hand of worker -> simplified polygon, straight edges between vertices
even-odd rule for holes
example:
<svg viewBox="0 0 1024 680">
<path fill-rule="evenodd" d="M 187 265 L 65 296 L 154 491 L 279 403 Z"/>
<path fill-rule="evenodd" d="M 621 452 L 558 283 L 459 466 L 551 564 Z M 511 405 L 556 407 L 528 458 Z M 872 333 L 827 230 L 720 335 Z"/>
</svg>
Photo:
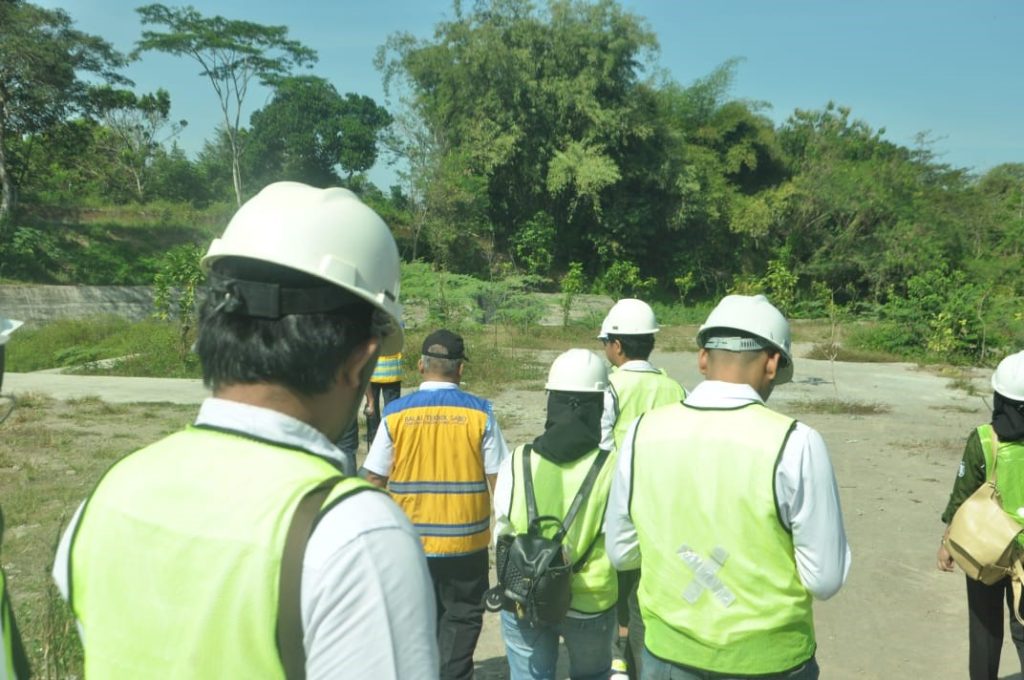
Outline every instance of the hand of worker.
<svg viewBox="0 0 1024 680">
<path fill-rule="evenodd" d="M 954 561 L 943 541 L 940 545 L 937 556 L 937 565 L 939 570 L 949 572 L 954 571 Z"/>
<path fill-rule="evenodd" d="M 365 416 L 373 416 L 375 413 L 374 404 L 371 399 L 367 399 L 364 406 L 363 412 Z"/>
</svg>

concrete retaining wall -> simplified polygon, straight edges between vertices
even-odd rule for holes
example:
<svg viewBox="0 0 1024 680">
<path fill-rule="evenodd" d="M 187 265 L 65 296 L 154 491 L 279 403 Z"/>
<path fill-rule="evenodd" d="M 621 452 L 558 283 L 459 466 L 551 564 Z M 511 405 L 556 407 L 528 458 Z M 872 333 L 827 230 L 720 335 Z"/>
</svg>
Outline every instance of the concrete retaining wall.
<svg viewBox="0 0 1024 680">
<path fill-rule="evenodd" d="M 33 325 L 64 318 L 79 318 L 103 315 L 113 315 L 134 320 L 144 319 L 153 313 L 153 294 L 150 286 L 73 286 L 51 285 L 0 285 L 0 316 L 21 320 Z"/>
</svg>

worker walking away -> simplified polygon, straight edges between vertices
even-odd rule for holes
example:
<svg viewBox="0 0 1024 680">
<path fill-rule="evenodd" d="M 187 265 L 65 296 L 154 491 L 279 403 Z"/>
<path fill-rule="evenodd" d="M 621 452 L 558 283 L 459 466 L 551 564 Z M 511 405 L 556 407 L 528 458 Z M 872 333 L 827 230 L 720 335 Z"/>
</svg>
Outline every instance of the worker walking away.
<svg viewBox="0 0 1024 680">
<path fill-rule="evenodd" d="M 381 420 L 381 409 L 401 397 L 401 385 L 403 369 L 403 354 L 399 353 L 379 357 L 367 391 L 364 412 L 367 422 L 367 447 L 371 447 Z"/>
<path fill-rule="evenodd" d="M 1005 511 L 1017 521 L 1024 524 L 1020 509 L 1024 504 L 1024 370 L 1024 351 L 1002 358 L 992 376 L 993 406 L 990 422 L 979 426 L 970 432 L 946 508 L 940 519 L 948 525 L 960 507 L 979 487 L 990 481 L 995 484 Z M 1014 584 L 1009 576 L 990 585 L 966 576 L 968 620 L 968 671 L 970 680 L 993 680 L 998 678 L 1004 634 L 1004 618 L 1008 619 L 1010 634 L 1021 668 L 1024 672 L 1024 629 L 1014 612 Z M 954 572 L 954 560 L 945 545 L 949 530 L 948 526 L 938 549 L 937 561 L 939 570 Z"/>
<path fill-rule="evenodd" d="M 436 678 L 437 651 L 433 633 L 434 603 L 424 556 L 414 529 L 394 502 L 362 480 L 340 474 L 341 454 L 332 443 L 352 420 L 363 398 L 378 352 L 395 353 L 401 348 L 398 251 L 386 224 L 350 191 L 283 182 L 269 185 L 241 207 L 201 261 L 210 283 L 200 305 L 196 350 L 213 397 L 203 402 L 194 425 L 124 458 L 109 469 L 73 519 L 58 548 L 53 575 L 78 620 L 85 653 L 85 677 L 110 679 L 331 678 Z"/>
<path fill-rule="evenodd" d="M 630 424 L 638 417 L 655 407 L 681 402 L 687 394 L 680 384 L 650 362 L 649 358 L 655 344 L 655 335 L 659 330 L 655 314 L 648 304 L 638 299 L 621 299 L 613 306 L 604 320 L 598 337 L 603 343 L 606 357 L 613 367 L 606 396 L 602 427 L 602 447 L 618 449 Z M 619 632 L 615 669 L 619 678 L 625 672 L 633 679 L 640 677 L 644 630 L 635 593 L 641 575 L 636 569 L 618 572 L 619 598 L 617 605 Z"/>
<path fill-rule="evenodd" d="M 718 304 L 698 331 L 699 368 L 705 378 L 682 403 L 657 408 L 640 417 L 628 430 L 620 450 L 606 517 L 607 547 L 612 564 L 625 570 L 643 565 L 638 594 L 646 629 L 642 677 L 684 679 L 713 677 L 818 678 L 811 598 L 827 599 L 837 592 L 845 581 L 850 561 L 836 482 L 825 443 L 816 431 L 764 406 L 774 387 L 792 380 L 793 368 L 789 323 L 764 296 L 729 295 Z"/>
<path fill-rule="evenodd" d="M 473 655 L 482 626 L 484 592 L 488 589 L 488 547 L 490 540 L 491 502 L 490 493 L 502 460 L 509 454 L 490 402 L 460 389 L 466 355 L 463 337 L 447 330 L 438 330 L 425 337 L 418 365 L 422 380 L 418 390 L 387 405 L 383 413 L 383 420 L 363 466 L 368 481 L 390 491 L 392 497 L 409 516 L 420 535 L 430 571 L 437 604 L 437 631 L 441 677 L 454 680 L 473 677 Z"/>
<path fill-rule="evenodd" d="M 380 356 L 366 391 L 363 413 L 366 418 L 366 433 L 367 449 L 371 445 L 380 421 L 379 413 L 382 403 L 386 405 L 400 396 L 402 371 L 402 353 Z M 359 421 L 357 417 L 337 441 L 337 446 L 343 451 L 346 474 L 355 474 L 357 467 L 356 459 L 359 441 Z"/>
<path fill-rule="evenodd" d="M 555 677 L 560 635 L 569 654 L 570 677 L 579 680 L 608 678 L 611 668 L 613 643 L 617 632 L 615 605 L 617 597 L 616 574 L 606 556 L 602 524 L 614 467 L 614 457 L 600 447 L 603 394 L 607 386 L 608 375 L 605 361 L 587 349 L 572 349 L 560 355 L 551 366 L 547 382 L 547 416 L 544 432 L 531 443 L 520 447 L 502 465 L 495 490 L 495 533 L 507 544 L 514 535 L 527 533 L 531 528 L 531 519 L 539 517 L 542 524 L 534 526 L 546 536 L 564 531 L 562 543 L 571 566 L 571 600 L 561 621 L 537 625 L 523 615 L 523 609 L 506 600 L 500 617 L 512 680 Z"/>
</svg>

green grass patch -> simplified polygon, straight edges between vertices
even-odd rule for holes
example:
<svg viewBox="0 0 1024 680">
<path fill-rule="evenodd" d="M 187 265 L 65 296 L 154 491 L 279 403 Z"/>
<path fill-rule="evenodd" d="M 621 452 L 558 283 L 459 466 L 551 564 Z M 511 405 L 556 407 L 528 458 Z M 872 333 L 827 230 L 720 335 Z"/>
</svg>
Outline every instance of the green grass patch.
<svg viewBox="0 0 1024 680">
<path fill-rule="evenodd" d="M 61 678 L 82 677 L 81 650 L 70 613 L 52 585 L 50 570 L 57 542 L 66 523 L 109 465 L 123 456 L 183 427 L 193 419 L 196 406 L 160 405 L 104 404 L 93 397 L 64 402 L 24 394 L 10 419 L 4 425 L 0 445 L 0 490 L 6 522 L 2 561 L 8 576 L 13 604 L 36 677 Z"/>
<path fill-rule="evenodd" d="M 511 386 L 526 387 L 546 377 L 549 361 L 538 359 L 534 350 L 506 344 L 508 329 L 496 335 L 491 332 L 495 327 L 474 327 L 460 329 L 466 344 L 466 353 L 469 359 L 465 364 L 463 376 L 463 385 L 467 390 L 485 397 L 493 397 Z M 418 368 L 422 343 L 431 330 L 424 329 L 407 333 L 403 358 L 403 385 L 412 386 L 418 385 L 421 379 Z"/>
<path fill-rule="evenodd" d="M 61 320 L 36 328 L 21 329 L 7 348 L 7 369 L 13 372 L 25 372 L 66 367 L 70 372 L 85 374 L 154 377 L 196 378 L 202 376 L 198 360 L 190 351 L 191 338 L 182 339 L 177 324 L 155 320 L 133 322 L 115 317 L 98 317 L 89 319 L 73 319 Z"/>
</svg>

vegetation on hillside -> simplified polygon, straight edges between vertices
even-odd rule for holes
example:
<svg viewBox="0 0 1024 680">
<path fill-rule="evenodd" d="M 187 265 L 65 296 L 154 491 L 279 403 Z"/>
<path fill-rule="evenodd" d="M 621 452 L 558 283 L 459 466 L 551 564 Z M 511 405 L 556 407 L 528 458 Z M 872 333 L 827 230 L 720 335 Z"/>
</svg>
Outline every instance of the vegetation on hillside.
<svg viewBox="0 0 1024 680">
<path fill-rule="evenodd" d="M 1022 345 L 1024 279 L 1018 272 L 1024 233 L 1024 162 L 995 167 L 978 176 L 939 161 L 923 136 L 912 148 L 893 143 L 846 107 L 827 101 L 817 110 L 796 110 L 778 126 L 764 115 L 765 104 L 730 97 L 730 84 L 741 63 L 733 59 L 694 83 L 679 83 L 658 66 L 658 39 L 646 22 L 613 0 L 491 0 L 454 4 L 450 15 L 426 38 L 397 32 L 375 57 L 389 96 L 385 103 L 339 89 L 314 73 L 294 72 L 315 62 L 315 52 L 288 37 L 287 28 L 205 16 L 195 9 L 148 5 L 139 9 L 145 28 L 135 46 L 143 59 L 154 49 L 198 61 L 226 116 L 194 159 L 174 143 L 184 121 L 173 120 L 168 92 L 137 93 L 119 72 L 125 61 L 104 39 L 74 30 L 70 14 L 15 0 L 0 5 L 0 183 L 0 279 L 68 283 L 143 283 L 183 276 L 182 261 L 164 256 L 174 245 L 204 245 L 237 203 L 268 182 L 285 179 L 349 186 L 382 214 L 394 230 L 411 277 L 427 277 L 431 314 L 445 320 L 532 322 L 528 290 L 560 291 L 567 306 L 582 291 L 642 296 L 666 305 L 702 305 L 727 292 L 764 292 L 793 316 L 825 316 L 830 308 L 878 321 L 847 340 L 870 350 L 956 362 L 987 362 Z M 250 79 L 273 87 L 273 97 L 246 122 L 237 115 L 244 92 L 224 88 Z M 401 184 L 384 189 L 373 186 L 363 174 L 381 154 L 403 160 Z M 30 52 L 61 68 L 30 69 L 20 55 Z M 98 210 L 129 216 L 127 223 L 89 217 Z M 164 229 L 132 230 L 153 215 Z M 420 284 L 406 282 L 407 297 Z"/>
</svg>

